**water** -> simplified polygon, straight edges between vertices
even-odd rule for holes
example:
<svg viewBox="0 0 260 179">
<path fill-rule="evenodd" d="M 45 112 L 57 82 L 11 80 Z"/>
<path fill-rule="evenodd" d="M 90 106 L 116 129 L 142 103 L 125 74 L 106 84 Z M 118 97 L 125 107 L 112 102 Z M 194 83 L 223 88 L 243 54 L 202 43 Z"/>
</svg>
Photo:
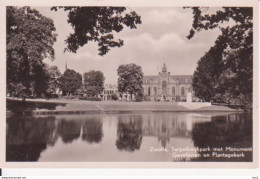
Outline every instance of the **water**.
<svg viewBox="0 0 260 179">
<path fill-rule="evenodd" d="M 124 161 L 129 162 L 136 161 L 140 162 L 147 161 L 170 161 L 174 162 L 193 161 L 252 161 L 252 115 L 248 114 L 241 114 L 177 113 L 147 113 L 143 114 L 106 114 L 72 115 L 34 116 L 14 116 L 7 119 L 6 161 L 37 161 L 41 162 L 48 161 L 65 161 L 69 162 L 76 161 Z"/>
</svg>

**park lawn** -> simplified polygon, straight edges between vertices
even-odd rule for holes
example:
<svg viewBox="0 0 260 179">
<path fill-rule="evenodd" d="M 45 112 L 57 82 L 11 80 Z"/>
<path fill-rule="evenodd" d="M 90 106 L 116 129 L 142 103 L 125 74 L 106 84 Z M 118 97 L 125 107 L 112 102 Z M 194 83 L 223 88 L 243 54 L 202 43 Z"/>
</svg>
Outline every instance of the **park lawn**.
<svg viewBox="0 0 260 179">
<path fill-rule="evenodd" d="M 226 106 L 214 106 L 216 105 L 211 106 L 194 108 L 190 108 L 179 105 L 175 102 L 137 102 L 115 101 L 96 101 L 76 100 L 72 100 L 56 99 L 52 100 L 36 99 L 29 99 L 25 102 L 20 101 L 16 100 L 12 100 L 8 99 L 7 102 L 7 111 L 18 112 L 22 112 L 26 111 L 31 113 L 28 114 L 67 114 L 67 113 L 71 114 L 75 113 L 75 114 L 79 113 L 104 112 L 144 112 L 238 112 L 238 110 L 230 108 Z"/>
</svg>

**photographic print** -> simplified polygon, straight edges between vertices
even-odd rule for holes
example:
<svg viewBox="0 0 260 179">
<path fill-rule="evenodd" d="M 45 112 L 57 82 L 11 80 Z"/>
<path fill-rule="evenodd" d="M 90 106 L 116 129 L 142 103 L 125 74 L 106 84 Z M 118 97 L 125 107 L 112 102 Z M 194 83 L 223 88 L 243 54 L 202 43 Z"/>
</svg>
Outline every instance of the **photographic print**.
<svg viewBox="0 0 260 179">
<path fill-rule="evenodd" d="M 231 6 L 180 6 L 176 7 L 124 6 L 6 6 L 6 122 L 5 145 L 5 164 L 27 163 L 78 162 L 119 162 L 148 164 L 158 162 L 158 167 L 164 163 L 179 164 L 216 163 L 239 163 L 252 164 L 257 153 L 254 149 L 253 128 L 255 124 L 253 96 L 254 74 L 254 24 L 253 7 Z"/>
</svg>

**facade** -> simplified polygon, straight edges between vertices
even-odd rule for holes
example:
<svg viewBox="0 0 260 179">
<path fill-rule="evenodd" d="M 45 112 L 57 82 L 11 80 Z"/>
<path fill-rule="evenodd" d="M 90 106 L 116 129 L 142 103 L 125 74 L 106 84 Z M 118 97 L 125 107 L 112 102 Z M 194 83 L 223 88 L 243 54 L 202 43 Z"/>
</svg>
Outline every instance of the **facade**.
<svg viewBox="0 0 260 179">
<path fill-rule="evenodd" d="M 118 100 L 126 101 L 130 101 L 131 99 L 130 94 L 125 93 L 120 95 L 118 91 L 118 86 L 115 84 L 106 84 L 105 83 L 104 88 L 103 92 L 100 95 L 101 99 L 104 100 L 113 100 L 112 97 L 112 95 L 116 95 L 118 98 Z M 134 99 L 134 96 L 132 96 L 132 99 Z"/>
<path fill-rule="evenodd" d="M 118 97 L 118 89 L 117 85 L 113 84 L 105 84 L 104 87 L 104 89 L 100 96 L 103 100 L 112 100 L 112 94 L 116 94 Z"/>
<path fill-rule="evenodd" d="M 183 101 L 183 102 L 187 100 L 187 95 L 194 99 L 194 97 L 192 94 L 192 75 L 171 75 L 167 70 L 165 63 L 163 64 L 162 71 L 156 76 L 144 76 L 143 81 L 144 95 L 146 99 L 153 101 L 175 101 L 180 102 L 178 101 Z"/>
</svg>

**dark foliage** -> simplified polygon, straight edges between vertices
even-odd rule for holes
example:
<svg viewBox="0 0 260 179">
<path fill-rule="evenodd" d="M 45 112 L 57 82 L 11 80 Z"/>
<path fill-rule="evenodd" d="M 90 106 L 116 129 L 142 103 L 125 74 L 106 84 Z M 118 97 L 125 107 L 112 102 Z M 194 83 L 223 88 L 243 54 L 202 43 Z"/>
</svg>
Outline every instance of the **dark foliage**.
<svg viewBox="0 0 260 179">
<path fill-rule="evenodd" d="M 198 32 L 202 30 L 207 30 L 219 27 L 222 33 L 217 39 L 214 46 L 202 57 L 198 64 L 197 70 L 194 74 L 193 85 L 196 95 L 208 101 L 212 100 L 216 102 L 221 101 L 227 103 L 225 104 L 242 106 L 243 109 L 248 110 L 252 110 L 253 78 L 253 8 L 249 7 L 225 7 L 213 14 L 206 14 L 205 8 L 192 7 L 194 18 L 191 31 L 187 38 L 190 39 Z M 223 25 L 223 22 L 227 22 L 231 20 L 231 26 Z"/>
<path fill-rule="evenodd" d="M 136 12 L 131 10 L 124 7 L 53 7 L 51 9 L 56 11 L 61 8 L 65 11 L 68 11 L 68 23 L 73 27 L 74 33 L 70 34 L 66 40 L 67 47 L 65 50 L 76 53 L 78 49 L 86 44 L 90 41 L 97 42 L 99 49 L 99 55 L 104 56 L 112 47 L 121 47 L 123 44 L 123 40 L 119 39 L 115 41 L 113 33 L 123 31 L 124 27 L 128 27 L 131 29 L 135 29 L 137 24 L 141 24 L 141 18 Z"/>
<path fill-rule="evenodd" d="M 60 87 L 63 93 L 63 95 L 72 94 L 78 89 L 82 86 L 82 75 L 73 70 L 69 69 L 68 68 L 60 78 Z"/>
<path fill-rule="evenodd" d="M 119 77 L 118 80 L 118 89 L 120 93 L 128 93 L 132 95 L 130 96 L 135 95 L 138 99 L 139 100 L 143 100 L 143 86 L 142 88 L 143 82 L 143 74 L 142 70 L 140 66 L 135 64 L 127 64 L 125 65 L 120 65 L 117 71 Z"/>
<path fill-rule="evenodd" d="M 92 70 L 83 74 L 83 81 L 84 87 L 86 90 L 87 95 L 92 97 L 96 96 L 101 93 L 104 89 L 104 82 L 105 78 L 102 72 L 100 71 L 96 71 Z"/>
<path fill-rule="evenodd" d="M 47 58 L 54 59 L 54 50 L 52 46 L 56 40 L 55 28 L 52 20 L 43 16 L 36 10 L 32 9 L 28 7 L 7 7 L 6 42 L 7 64 L 7 92 L 12 96 L 22 97 L 26 97 L 32 94 L 39 95 L 47 90 L 48 76 L 46 72 L 45 65 L 42 59 Z"/>
</svg>

